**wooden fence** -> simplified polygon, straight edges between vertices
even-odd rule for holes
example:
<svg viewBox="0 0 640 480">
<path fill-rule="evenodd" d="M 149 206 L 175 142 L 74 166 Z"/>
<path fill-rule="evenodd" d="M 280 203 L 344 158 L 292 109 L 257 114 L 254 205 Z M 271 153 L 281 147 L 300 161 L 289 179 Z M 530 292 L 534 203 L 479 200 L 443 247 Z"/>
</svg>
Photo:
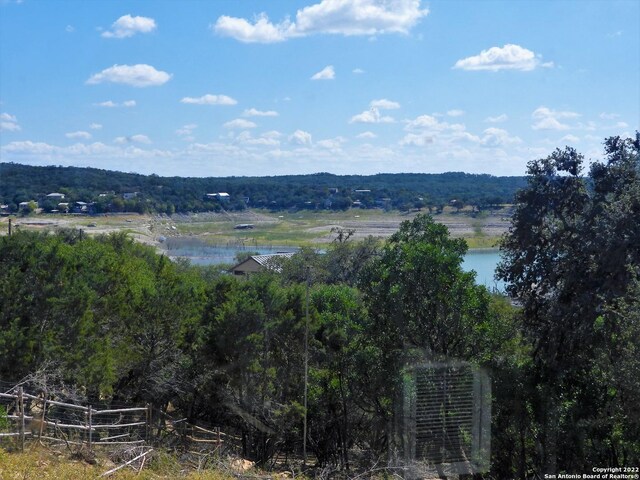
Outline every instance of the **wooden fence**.
<svg viewBox="0 0 640 480">
<path fill-rule="evenodd" d="M 22 450 L 28 438 L 72 445 L 86 445 L 90 451 L 96 446 L 113 446 L 120 445 L 139 446 L 160 445 L 204 452 L 230 453 L 238 451 L 240 439 L 221 431 L 219 427 L 205 427 L 187 422 L 187 419 L 176 419 L 162 411 L 154 409 L 149 405 L 138 407 L 96 409 L 90 405 L 82 405 L 60 401 L 53 398 L 45 392 L 35 395 L 25 392 L 22 386 L 17 386 L 0 395 L 0 405 L 6 413 L 0 412 L 0 441 L 7 439 L 15 439 Z"/>
</svg>

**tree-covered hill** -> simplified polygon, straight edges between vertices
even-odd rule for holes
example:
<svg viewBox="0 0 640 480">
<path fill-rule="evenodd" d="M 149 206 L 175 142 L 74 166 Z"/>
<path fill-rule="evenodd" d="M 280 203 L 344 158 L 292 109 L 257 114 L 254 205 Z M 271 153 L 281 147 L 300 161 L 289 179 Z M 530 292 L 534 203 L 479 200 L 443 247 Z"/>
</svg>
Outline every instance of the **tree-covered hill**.
<svg viewBox="0 0 640 480">
<path fill-rule="evenodd" d="M 307 208 L 345 209 L 355 205 L 364 208 L 378 207 L 404 209 L 419 207 L 444 205 L 454 200 L 479 206 L 512 202 L 515 191 L 525 185 L 524 177 L 503 177 L 455 172 L 439 174 L 418 174 L 414 173 L 340 176 L 327 173 L 265 177 L 164 177 L 87 168 L 52 166 L 41 167 L 10 163 L 0 163 L 0 202 L 15 212 L 21 202 L 38 201 L 45 212 L 56 208 L 60 200 L 47 199 L 46 195 L 55 192 L 65 194 L 64 202 L 95 202 L 92 210 L 97 213 L 111 211 L 161 212 L 166 213 L 217 210 L 223 205 L 225 209 L 240 210 L 247 206 L 272 209 Z M 217 199 L 207 198 L 206 193 L 226 192 L 230 197 L 221 205 Z"/>
</svg>

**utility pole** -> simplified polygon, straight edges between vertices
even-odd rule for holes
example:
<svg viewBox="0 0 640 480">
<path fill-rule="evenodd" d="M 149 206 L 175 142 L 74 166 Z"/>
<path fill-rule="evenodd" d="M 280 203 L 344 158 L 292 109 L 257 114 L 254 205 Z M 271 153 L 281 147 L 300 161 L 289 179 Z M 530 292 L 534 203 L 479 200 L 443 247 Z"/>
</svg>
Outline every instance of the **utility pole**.
<svg viewBox="0 0 640 480">
<path fill-rule="evenodd" d="M 309 267 L 307 267 L 306 292 L 305 323 L 304 346 L 304 408 L 303 431 L 303 466 L 306 466 L 307 456 L 307 419 L 308 397 L 308 341 L 309 319 L 309 299 L 310 277 L 310 272 Z"/>
<path fill-rule="evenodd" d="M 10 217 L 8 220 L 8 236 L 10 237 L 12 234 L 12 220 Z"/>
</svg>

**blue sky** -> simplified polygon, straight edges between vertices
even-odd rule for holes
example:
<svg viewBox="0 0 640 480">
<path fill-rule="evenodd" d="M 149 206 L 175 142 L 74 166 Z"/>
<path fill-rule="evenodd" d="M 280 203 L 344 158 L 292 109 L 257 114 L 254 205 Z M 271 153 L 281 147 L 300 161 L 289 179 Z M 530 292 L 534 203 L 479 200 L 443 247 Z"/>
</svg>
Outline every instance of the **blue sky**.
<svg viewBox="0 0 640 480">
<path fill-rule="evenodd" d="M 190 0 L 118 1 L 0 0 L 0 160 L 35 165 L 75 165 L 149 174 L 189 176 L 272 175 L 323 172 L 342 174 L 461 171 L 499 175 L 524 175 L 527 161 L 548 155 L 557 147 L 572 145 L 590 159 L 599 159 L 603 138 L 612 135 L 631 136 L 640 126 L 640 0 L 433 1 L 407 0 L 202 1 Z"/>
</svg>

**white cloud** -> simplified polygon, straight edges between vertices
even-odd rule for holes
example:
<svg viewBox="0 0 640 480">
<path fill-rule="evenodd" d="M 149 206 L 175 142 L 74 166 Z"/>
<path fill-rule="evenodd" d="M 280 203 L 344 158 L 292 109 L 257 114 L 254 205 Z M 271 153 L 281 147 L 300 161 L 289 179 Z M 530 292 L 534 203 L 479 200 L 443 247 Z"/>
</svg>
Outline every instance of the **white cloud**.
<svg viewBox="0 0 640 480">
<path fill-rule="evenodd" d="M 483 136 L 480 141 L 483 146 L 492 147 L 503 147 L 518 144 L 523 142 L 518 136 L 511 137 L 506 130 L 492 127 L 485 130 L 484 129 Z"/>
<path fill-rule="evenodd" d="M 315 74 L 311 77 L 311 80 L 331 80 L 335 78 L 335 71 L 333 65 L 328 65 L 330 66 L 327 66 L 323 69 Z"/>
<path fill-rule="evenodd" d="M 114 143 L 119 144 L 128 144 L 132 143 L 145 144 L 150 144 L 152 143 L 148 136 L 140 134 L 129 136 L 124 136 L 118 137 L 114 139 Z"/>
<path fill-rule="evenodd" d="M 271 43 L 284 41 L 287 36 L 287 31 L 291 25 L 287 19 L 279 24 L 275 25 L 270 22 L 266 14 L 262 13 L 257 18 L 253 24 L 242 18 L 231 17 L 225 15 L 221 16 L 211 28 L 220 35 L 231 37 L 239 41 L 246 43 Z"/>
<path fill-rule="evenodd" d="M 500 123 L 504 122 L 509 119 L 508 118 L 508 117 L 505 113 L 494 117 L 490 116 L 484 119 L 486 120 L 483 121 L 490 123 Z"/>
<path fill-rule="evenodd" d="M 366 131 L 356 136 L 356 138 L 367 139 L 373 139 L 377 138 L 377 135 L 374 133 L 370 131 Z"/>
<path fill-rule="evenodd" d="M 395 123 L 395 119 L 389 116 L 382 116 L 380 113 L 378 108 L 373 107 L 368 110 L 354 116 L 350 119 L 349 123 Z"/>
<path fill-rule="evenodd" d="M 66 32 L 68 33 L 72 33 L 76 30 L 75 29 L 72 25 L 67 25 L 65 29 Z"/>
<path fill-rule="evenodd" d="M 261 111 L 254 108 L 244 110 L 243 115 L 246 116 L 251 117 L 255 116 L 270 117 L 274 117 L 279 115 L 278 112 L 270 110 L 271 111 Z"/>
<path fill-rule="evenodd" d="M 91 123 L 89 126 L 90 129 L 95 130 L 99 130 L 103 128 L 103 125 L 98 123 Z"/>
<path fill-rule="evenodd" d="M 315 144 L 322 148 L 332 150 L 339 150 L 346 141 L 344 137 L 339 136 L 332 139 L 326 139 L 317 141 Z"/>
<path fill-rule="evenodd" d="M 83 131 L 77 131 L 75 132 L 70 132 L 65 134 L 66 137 L 72 139 L 85 139 L 87 140 L 92 138 L 92 136 L 89 132 Z"/>
<path fill-rule="evenodd" d="M 481 51 L 479 55 L 465 58 L 457 61 L 453 68 L 467 70 L 487 70 L 491 71 L 510 70 L 530 71 L 540 67 L 553 67 L 553 62 L 542 63 L 541 56 L 529 50 L 518 45 L 511 44 L 507 44 L 502 47 L 491 47 L 490 49 Z"/>
<path fill-rule="evenodd" d="M 447 115 L 451 117 L 457 117 L 462 116 L 466 113 L 462 110 L 457 109 L 453 109 L 448 111 L 447 110 Z"/>
<path fill-rule="evenodd" d="M 13 153 L 20 154 L 34 154 L 38 155 L 45 154 L 50 154 L 56 151 L 57 147 L 48 144 L 43 142 L 21 141 L 17 141 L 15 142 L 11 142 L 5 146 L 2 147 L 2 150 Z"/>
<path fill-rule="evenodd" d="M 128 100 L 121 103 L 117 103 L 112 101 L 113 100 L 110 100 L 102 102 L 98 103 L 95 103 L 94 106 L 109 108 L 123 107 L 130 108 L 136 106 L 136 101 L 134 100 Z"/>
<path fill-rule="evenodd" d="M 150 144 L 152 143 L 148 136 L 139 134 L 131 136 L 131 141 L 137 143 Z"/>
<path fill-rule="evenodd" d="M 353 75 L 354 74 L 364 74 L 365 72 L 366 71 L 360 68 L 356 68 L 352 70 Z"/>
<path fill-rule="evenodd" d="M 574 144 L 578 142 L 580 140 L 579 137 L 569 134 L 567 135 L 566 135 L 560 139 L 560 142 L 564 142 Z"/>
<path fill-rule="evenodd" d="M 385 99 L 380 99 L 376 100 L 372 100 L 370 103 L 370 108 L 385 109 L 398 109 L 400 108 L 400 104 L 398 102 L 392 101 Z"/>
<path fill-rule="evenodd" d="M 604 112 L 600 114 L 599 117 L 604 120 L 612 120 L 616 119 L 620 117 L 620 115 L 615 113 L 608 113 Z"/>
<path fill-rule="evenodd" d="M 22 130 L 17 121 L 16 117 L 7 113 L 0 113 L 0 131 L 11 131 L 13 132 Z"/>
<path fill-rule="evenodd" d="M 428 9 L 420 9 L 421 0 L 353 0 L 349 1 L 335 0 L 322 0 L 321 2 L 298 10 L 294 22 L 287 18 L 276 24 L 271 22 L 266 14 L 262 13 L 256 17 L 253 23 L 245 19 L 227 16 L 221 16 L 211 28 L 219 35 L 227 36 L 246 43 L 269 43 L 280 42 L 293 38 L 316 34 L 361 35 L 371 36 L 392 33 L 407 34 L 421 18 L 429 13 Z"/>
<path fill-rule="evenodd" d="M 566 130 L 570 128 L 570 126 L 559 121 L 562 119 L 571 119 L 581 116 L 577 113 L 569 111 L 556 111 L 543 106 L 536 109 L 532 114 L 532 118 L 537 121 L 531 126 L 535 130 Z"/>
<path fill-rule="evenodd" d="M 193 133 L 193 130 L 197 128 L 197 124 L 187 124 L 176 130 L 176 134 L 183 137 L 191 137 Z"/>
<path fill-rule="evenodd" d="M 208 105 L 236 105 L 237 101 L 229 96 L 223 95 L 217 95 L 207 94 L 200 97 L 185 97 L 181 99 L 181 103 L 189 104 Z"/>
<path fill-rule="evenodd" d="M 105 38 L 118 38 L 118 39 L 130 37 L 138 33 L 149 33 L 156 29 L 157 26 L 154 19 L 140 16 L 133 17 L 129 14 L 122 16 L 112 24 L 110 31 L 105 31 L 100 35 Z"/>
<path fill-rule="evenodd" d="M 254 128 L 258 126 L 253 122 L 249 121 L 245 119 L 238 118 L 231 121 L 227 122 L 223 125 L 225 128 L 234 129 L 243 129 Z"/>
<path fill-rule="evenodd" d="M 278 132 L 274 132 L 278 135 L 273 135 L 272 132 L 268 132 L 259 136 L 258 138 L 253 137 L 249 131 L 243 131 L 238 134 L 234 139 L 236 144 L 240 144 L 253 146 L 272 147 L 279 146 L 280 142 L 278 139 L 280 135 Z"/>
<path fill-rule="evenodd" d="M 271 138 L 276 139 L 282 137 L 283 134 L 275 130 L 271 130 L 264 133 L 261 136 L 265 138 Z"/>
<path fill-rule="evenodd" d="M 311 134 L 305 131 L 300 130 L 296 130 L 293 134 L 288 137 L 289 142 L 294 145 L 305 146 L 311 146 L 312 142 L 312 138 Z"/>
<path fill-rule="evenodd" d="M 465 131 L 465 125 L 457 123 L 451 124 L 447 122 L 438 120 L 435 116 L 426 114 L 417 117 L 412 120 L 407 120 L 404 129 L 409 132 L 399 142 L 401 146 L 411 145 L 422 147 L 439 141 L 445 148 L 452 148 L 455 143 L 463 141 L 479 144 L 482 139 Z"/>
<path fill-rule="evenodd" d="M 102 102 L 93 104 L 96 106 L 108 108 L 114 108 L 118 106 L 116 103 L 110 100 Z"/>
<path fill-rule="evenodd" d="M 99 73 L 93 75 L 87 80 L 86 84 L 97 84 L 105 82 L 128 85 L 136 87 L 145 87 L 162 85 L 171 79 L 171 75 L 166 72 L 157 70 L 152 66 L 146 64 L 126 65 L 116 65 L 105 69 Z"/>
<path fill-rule="evenodd" d="M 413 120 L 408 121 L 404 129 L 410 131 L 417 130 L 446 131 L 444 130 L 458 131 L 462 131 L 466 128 L 461 124 L 450 124 L 446 122 L 441 122 L 434 116 L 426 115 L 422 115 L 417 117 Z"/>
</svg>

